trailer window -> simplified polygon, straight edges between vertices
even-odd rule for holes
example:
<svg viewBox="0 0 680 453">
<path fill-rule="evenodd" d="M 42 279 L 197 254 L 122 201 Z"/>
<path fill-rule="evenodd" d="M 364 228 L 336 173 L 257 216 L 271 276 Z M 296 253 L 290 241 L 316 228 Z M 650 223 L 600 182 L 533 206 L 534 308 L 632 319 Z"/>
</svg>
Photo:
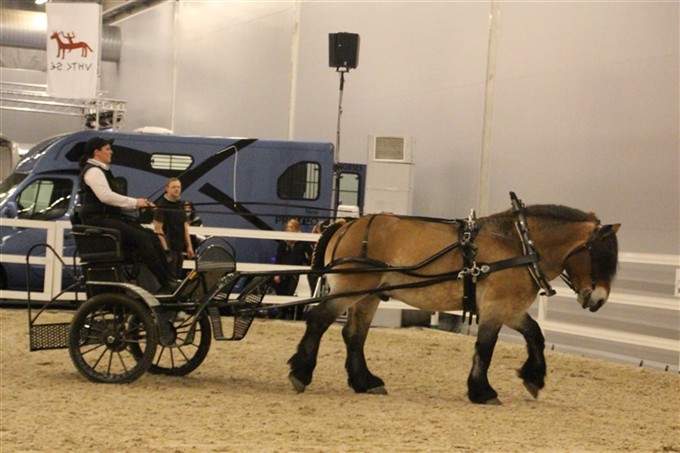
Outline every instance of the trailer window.
<svg viewBox="0 0 680 453">
<path fill-rule="evenodd" d="M 192 166 L 193 158 L 188 155 L 166 154 L 153 154 L 150 161 L 152 169 L 183 171 Z"/>
<path fill-rule="evenodd" d="M 360 182 L 360 175 L 356 173 L 344 172 L 340 174 L 338 186 L 339 205 L 359 206 Z"/>
<path fill-rule="evenodd" d="M 66 179 L 41 179 L 33 182 L 24 188 L 22 192 L 17 195 L 18 218 L 24 219 L 41 220 L 51 220 L 56 219 L 64 215 L 67 211 L 70 202 L 73 185 L 73 181 Z"/>
<path fill-rule="evenodd" d="M 320 164 L 313 162 L 301 162 L 287 168 L 278 179 L 277 186 L 278 197 L 282 199 L 301 200 L 315 200 L 319 198 L 320 187 Z"/>
</svg>

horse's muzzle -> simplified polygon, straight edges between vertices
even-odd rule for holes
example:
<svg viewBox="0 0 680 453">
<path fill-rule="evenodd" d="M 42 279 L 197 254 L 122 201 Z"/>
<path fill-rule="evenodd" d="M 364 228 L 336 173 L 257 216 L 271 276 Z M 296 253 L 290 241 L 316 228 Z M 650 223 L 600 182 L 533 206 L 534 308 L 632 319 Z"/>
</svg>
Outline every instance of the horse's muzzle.
<svg viewBox="0 0 680 453">
<path fill-rule="evenodd" d="M 583 309 L 588 309 L 592 312 L 596 312 L 604 305 L 608 298 L 608 293 L 605 289 L 597 286 L 594 290 L 587 288 L 582 289 L 578 293 L 578 301 Z"/>
</svg>

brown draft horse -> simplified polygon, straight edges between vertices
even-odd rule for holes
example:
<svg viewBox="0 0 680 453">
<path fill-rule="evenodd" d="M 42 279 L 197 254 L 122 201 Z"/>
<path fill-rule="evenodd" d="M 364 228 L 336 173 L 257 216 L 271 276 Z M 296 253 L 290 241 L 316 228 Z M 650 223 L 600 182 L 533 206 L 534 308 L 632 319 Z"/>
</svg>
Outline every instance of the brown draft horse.
<svg viewBox="0 0 680 453">
<path fill-rule="evenodd" d="M 577 294 L 581 306 L 595 312 L 606 302 L 617 267 L 618 249 L 616 235 L 620 225 L 602 225 L 594 214 L 558 205 L 537 205 L 525 207 L 520 201 L 521 210 L 511 210 L 474 220 L 474 243 L 461 239 L 466 221 L 429 219 L 382 214 L 368 215 L 343 225 L 335 224 L 326 230 L 317 244 L 315 267 L 324 267 L 332 294 L 341 296 L 323 301 L 308 312 L 305 333 L 290 361 L 289 379 L 299 393 L 311 383 L 321 337 L 339 315 L 348 311 L 347 321 L 342 331 L 347 353 L 345 364 L 349 386 L 359 393 L 387 394 L 383 380 L 369 371 L 364 354 L 364 346 L 369 328 L 381 298 L 393 297 L 420 309 L 432 311 L 461 310 L 464 285 L 460 278 L 476 267 L 476 311 L 479 324 L 471 370 L 468 379 L 468 397 L 473 403 L 500 404 L 496 392 L 488 382 L 487 373 L 500 329 L 506 325 L 522 334 L 527 344 L 528 357 L 518 374 L 534 399 L 543 387 L 546 370 L 543 334 L 538 324 L 527 312 L 541 288 L 552 291 L 548 282 L 561 275 Z M 473 267 L 465 267 L 463 256 L 466 250 L 474 253 Z M 534 264 L 527 264 L 526 256 L 535 256 Z M 428 279 L 437 283 L 419 285 Z M 526 259 L 512 264 L 517 257 Z"/>
</svg>

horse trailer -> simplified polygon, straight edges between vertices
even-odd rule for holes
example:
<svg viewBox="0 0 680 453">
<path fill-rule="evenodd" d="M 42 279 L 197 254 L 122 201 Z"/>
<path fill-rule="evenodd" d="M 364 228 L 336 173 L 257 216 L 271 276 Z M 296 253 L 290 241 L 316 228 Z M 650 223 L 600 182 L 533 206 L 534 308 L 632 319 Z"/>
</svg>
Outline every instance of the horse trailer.
<svg viewBox="0 0 680 453">
<path fill-rule="evenodd" d="M 17 165 L 15 171 L 3 181 L 0 193 L 0 217 L 50 221 L 71 219 L 79 202 L 79 162 L 86 141 L 95 135 L 114 140 L 112 170 L 128 195 L 156 200 L 163 195 L 165 182 L 171 177 L 179 178 L 183 186 L 182 198 L 193 202 L 205 226 L 229 228 L 247 228 L 263 230 L 282 230 L 288 219 L 297 217 L 304 232 L 309 232 L 320 219 L 334 217 L 338 207 L 361 213 L 363 208 L 366 166 L 362 164 L 335 164 L 333 143 L 169 135 L 162 134 L 82 131 L 50 138 L 34 146 Z M 45 241 L 44 230 L 10 227 L 1 225 L 0 255 L 25 255 L 32 245 Z M 260 241 L 252 239 L 232 239 L 232 243 L 242 261 L 258 263 L 272 263 L 277 245 L 272 241 Z M 28 286 L 23 264 L 2 262 L 0 266 L 0 288 L 22 290 Z M 74 255 L 74 246 L 71 237 L 65 237 L 63 257 Z M 36 276 L 35 282 L 42 285 L 42 279 Z M 335 170 L 338 189 L 334 190 Z"/>
</svg>

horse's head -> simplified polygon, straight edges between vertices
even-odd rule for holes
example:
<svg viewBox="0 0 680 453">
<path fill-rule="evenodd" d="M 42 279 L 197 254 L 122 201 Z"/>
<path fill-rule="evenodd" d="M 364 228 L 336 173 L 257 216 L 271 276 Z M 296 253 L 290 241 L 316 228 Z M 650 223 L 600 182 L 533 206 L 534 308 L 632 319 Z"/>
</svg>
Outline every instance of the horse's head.
<svg viewBox="0 0 680 453">
<path fill-rule="evenodd" d="M 58 34 L 56 31 L 51 34 L 50 39 L 56 39 L 58 40 L 59 38 Z"/>
<path fill-rule="evenodd" d="M 617 271 L 618 259 L 618 246 L 616 234 L 621 224 L 607 225 L 598 224 L 584 243 L 571 250 L 566 257 L 564 263 L 565 270 L 562 276 L 565 281 L 578 295 L 578 301 L 582 307 L 594 312 L 604 305 L 610 295 L 611 283 Z"/>
</svg>

